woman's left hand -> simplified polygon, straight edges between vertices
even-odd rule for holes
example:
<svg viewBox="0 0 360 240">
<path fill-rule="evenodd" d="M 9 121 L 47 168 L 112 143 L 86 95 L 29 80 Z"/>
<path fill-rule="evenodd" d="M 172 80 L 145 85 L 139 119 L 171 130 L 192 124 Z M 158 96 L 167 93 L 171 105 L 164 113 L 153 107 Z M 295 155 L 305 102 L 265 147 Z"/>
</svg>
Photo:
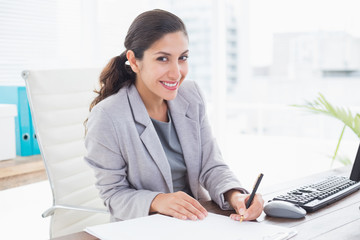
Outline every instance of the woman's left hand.
<svg viewBox="0 0 360 240">
<path fill-rule="evenodd" d="M 234 220 L 239 220 L 241 219 L 241 215 L 244 217 L 243 220 L 253 220 L 259 217 L 261 214 L 263 210 L 264 201 L 261 195 L 260 194 L 256 194 L 254 198 L 252 203 L 248 209 L 246 209 L 246 203 L 249 198 L 250 194 L 244 194 L 237 190 L 231 190 L 225 193 L 225 198 L 235 210 L 237 214 L 231 214 L 230 217 Z"/>
</svg>

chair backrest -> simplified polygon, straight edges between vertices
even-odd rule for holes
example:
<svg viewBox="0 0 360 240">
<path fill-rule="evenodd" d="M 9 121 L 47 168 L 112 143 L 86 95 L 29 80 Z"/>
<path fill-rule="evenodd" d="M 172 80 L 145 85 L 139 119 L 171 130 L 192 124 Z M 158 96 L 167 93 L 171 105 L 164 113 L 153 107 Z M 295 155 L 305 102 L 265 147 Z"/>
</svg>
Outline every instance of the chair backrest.
<svg viewBox="0 0 360 240">
<path fill-rule="evenodd" d="M 89 106 L 95 95 L 93 91 L 97 86 L 100 69 L 68 69 L 64 70 L 23 71 L 23 76 L 25 80 L 33 121 L 42 157 L 44 161 L 53 196 L 53 205 L 67 205 L 85 208 L 96 208 L 105 209 L 104 205 L 95 186 L 94 172 L 86 163 L 83 158 L 86 152 L 84 141 L 85 132 L 83 124 L 89 113 Z M 55 237 L 81 231 L 88 226 L 109 222 L 110 218 L 108 214 L 70 210 L 56 209 L 52 216 L 50 228 L 50 236 Z"/>
</svg>

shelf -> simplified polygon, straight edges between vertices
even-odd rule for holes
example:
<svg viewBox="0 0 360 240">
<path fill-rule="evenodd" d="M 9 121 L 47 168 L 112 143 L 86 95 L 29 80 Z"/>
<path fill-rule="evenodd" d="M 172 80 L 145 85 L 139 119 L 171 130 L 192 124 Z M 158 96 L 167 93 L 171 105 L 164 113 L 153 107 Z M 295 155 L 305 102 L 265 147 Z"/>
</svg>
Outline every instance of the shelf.
<svg viewBox="0 0 360 240">
<path fill-rule="evenodd" d="M 24 185 L 42 181 L 47 179 L 45 168 L 40 154 L 27 157 L 18 157 L 14 159 L 0 161 L 0 190 L 3 190 Z"/>
</svg>

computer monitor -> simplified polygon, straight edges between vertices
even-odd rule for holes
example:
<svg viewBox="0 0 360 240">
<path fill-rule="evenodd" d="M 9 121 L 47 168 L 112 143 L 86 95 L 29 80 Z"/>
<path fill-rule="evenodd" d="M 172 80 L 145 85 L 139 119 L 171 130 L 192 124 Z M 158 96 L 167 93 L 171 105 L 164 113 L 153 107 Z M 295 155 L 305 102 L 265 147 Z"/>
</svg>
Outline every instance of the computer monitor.
<svg viewBox="0 0 360 240">
<path fill-rule="evenodd" d="M 350 176 L 350 180 L 352 180 L 358 182 L 360 181 L 360 144 L 359 146 L 355 160 L 353 164 L 352 170 Z"/>
</svg>

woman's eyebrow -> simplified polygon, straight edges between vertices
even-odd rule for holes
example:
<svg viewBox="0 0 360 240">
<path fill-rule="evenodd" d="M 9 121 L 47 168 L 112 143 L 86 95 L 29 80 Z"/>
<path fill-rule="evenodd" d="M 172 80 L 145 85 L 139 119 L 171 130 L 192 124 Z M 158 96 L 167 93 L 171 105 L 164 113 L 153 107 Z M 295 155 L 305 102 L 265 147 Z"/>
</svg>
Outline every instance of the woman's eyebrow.
<svg viewBox="0 0 360 240">
<path fill-rule="evenodd" d="M 161 51 L 154 53 L 154 55 L 162 55 L 171 56 L 172 54 L 167 52 Z M 185 54 L 189 52 L 189 50 L 185 50 L 187 51 L 184 51 L 181 55 Z"/>
</svg>

